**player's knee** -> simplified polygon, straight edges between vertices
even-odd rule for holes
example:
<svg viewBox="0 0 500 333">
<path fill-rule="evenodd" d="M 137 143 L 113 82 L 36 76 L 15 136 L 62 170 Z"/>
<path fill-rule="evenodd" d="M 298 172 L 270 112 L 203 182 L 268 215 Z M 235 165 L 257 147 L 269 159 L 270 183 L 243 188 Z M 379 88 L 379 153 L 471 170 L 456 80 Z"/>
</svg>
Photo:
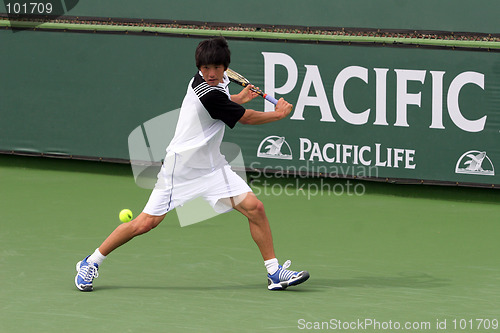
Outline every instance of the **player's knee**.
<svg viewBox="0 0 500 333">
<path fill-rule="evenodd" d="M 155 228 L 163 219 L 163 217 L 153 216 L 139 216 L 136 220 L 132 221 L 134 229 L 134 234 L 137 236 L 148 232 Z"/>
<path fill-rule="evenodd" d="M 259 200 L 257 198 L 257 204 L 256 202 L 255 210 L 260 214 L 265 214 L 264 204 Z"/>
<path fill-rule="evenodd" d="M 141 223 L 136 227 L 135 232 L 136 235 L 140 235 L 148 232 L 153 229 L 152 225 L 147 223 Z"/>
<path fill-rule="evenodd" d="M 248 211 L 250 215 L 259 217 L 265 215 L 265 213 L 264 204 L 259 200 L 255 198 L 251 204 Z"/>
</svg>

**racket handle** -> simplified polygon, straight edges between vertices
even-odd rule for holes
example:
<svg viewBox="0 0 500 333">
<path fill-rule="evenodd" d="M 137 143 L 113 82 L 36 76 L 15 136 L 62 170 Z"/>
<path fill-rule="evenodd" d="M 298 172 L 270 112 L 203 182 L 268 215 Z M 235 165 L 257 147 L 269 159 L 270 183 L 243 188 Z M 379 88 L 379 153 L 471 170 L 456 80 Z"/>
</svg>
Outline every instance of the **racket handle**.
<svg viewBox="0 0 500 333">
<path fill-rule="evenodd" d="M 277 104 L 278 100 L 277 101 L 274 97 L 267 95 L 269 94 L 265 94 L 263 97 L 268 101 L 275 105 Z"/>
</svg>

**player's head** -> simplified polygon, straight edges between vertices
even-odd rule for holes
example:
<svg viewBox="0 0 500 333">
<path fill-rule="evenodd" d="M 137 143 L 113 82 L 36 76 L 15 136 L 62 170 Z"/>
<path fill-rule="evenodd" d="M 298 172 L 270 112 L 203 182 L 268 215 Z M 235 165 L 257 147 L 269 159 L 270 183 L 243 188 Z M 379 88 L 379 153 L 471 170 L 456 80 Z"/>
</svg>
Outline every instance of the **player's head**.
<svg viewBox="0 0 500 333">
<path fill-rule="evenodd" d="M 227 43 L 224 37 L 219 37 L 205 40 L 199 43 L 195 53 L 196 65 L 198 69 L 205 65 L 223 65 L 225 70 L 229 67 L 231 54 Z"/>
</svg>

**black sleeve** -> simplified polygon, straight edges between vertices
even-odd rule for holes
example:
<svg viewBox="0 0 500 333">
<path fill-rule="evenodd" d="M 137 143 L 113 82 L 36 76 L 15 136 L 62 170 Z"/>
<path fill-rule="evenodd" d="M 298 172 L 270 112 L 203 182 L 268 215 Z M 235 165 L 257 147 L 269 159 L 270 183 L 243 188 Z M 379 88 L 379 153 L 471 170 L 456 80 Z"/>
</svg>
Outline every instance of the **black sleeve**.
<svg viewBox="0 0 500 333">
<path fill-rule="evenodd" d="M 209 113 L 212 118 L 222 120 L 228 127 L 233 128 L 236 124 L 241 118 L 245 112 L 245 108 L 238 104 L 230 100 L 224 92 L 214 89 L 200 98 L 200 100 Z"/>
</svg>

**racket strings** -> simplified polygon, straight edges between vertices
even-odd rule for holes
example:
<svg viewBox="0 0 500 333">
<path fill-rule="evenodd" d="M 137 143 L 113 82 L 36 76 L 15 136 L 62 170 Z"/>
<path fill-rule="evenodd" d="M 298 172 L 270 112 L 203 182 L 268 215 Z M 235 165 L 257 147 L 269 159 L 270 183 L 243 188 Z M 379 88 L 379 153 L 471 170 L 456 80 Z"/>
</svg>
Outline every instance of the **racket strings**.
<svg viewBox="0 0 500 333">
<path fill-rule="evenodd" d="M 235 72 L 230 69 L 227 69 L 226 73 L 230 79 L 233 78 L 231 79 L 237 80 L 241 82 L 249 84 L 250 83 L 246 78 Z"/>
<path fill-rule="evenodd" d="M 226 74 L 231 81 L 245 87 L 250 84 L 251 84 L 250 81 L 240 74 L 229 68 L 226 70 Z M 261 90 L 255 87 L 250 89 L 252 90 L 252 91 L 264 97 L 267 95 Z"/>
</svg>

